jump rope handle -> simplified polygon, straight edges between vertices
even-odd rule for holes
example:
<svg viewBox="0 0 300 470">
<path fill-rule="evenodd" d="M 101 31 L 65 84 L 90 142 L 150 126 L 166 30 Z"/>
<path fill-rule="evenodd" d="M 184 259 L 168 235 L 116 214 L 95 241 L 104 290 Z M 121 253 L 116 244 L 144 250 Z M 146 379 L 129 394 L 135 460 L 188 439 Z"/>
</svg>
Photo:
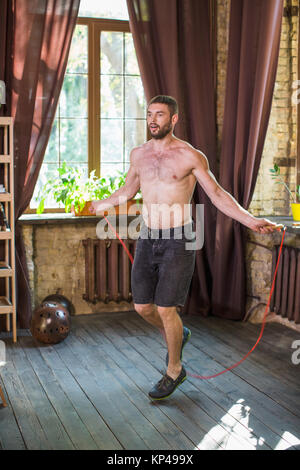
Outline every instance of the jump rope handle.
<svg viewBox="0 0 300 470">
<path fill-rule="evenodd" d="M 276 224 L 276 230 L 279 231 L 286 231 L 287 227 L 285 225 L 281 224 Z"/>
</svg>

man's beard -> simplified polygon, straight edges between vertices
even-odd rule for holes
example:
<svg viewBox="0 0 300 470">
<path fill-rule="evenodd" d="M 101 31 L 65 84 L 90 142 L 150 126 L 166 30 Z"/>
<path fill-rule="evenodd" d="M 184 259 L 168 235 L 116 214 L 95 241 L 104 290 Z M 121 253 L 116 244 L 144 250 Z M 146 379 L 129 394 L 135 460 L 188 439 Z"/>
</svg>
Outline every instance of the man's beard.
<svg viewBox="0 0 300 470">
<path fill-rule="evenodd" d="M 172 120 L 170 117 L 170 121 L 161 128 L 160 129 L 157 133 L 153 134 L 151 131 L 150 125 L 149 127 L 150 133 L 152 137 L 153 138 L 159 140 L 157 139 L 162 139 L 172 131 Z"/>
</svg>

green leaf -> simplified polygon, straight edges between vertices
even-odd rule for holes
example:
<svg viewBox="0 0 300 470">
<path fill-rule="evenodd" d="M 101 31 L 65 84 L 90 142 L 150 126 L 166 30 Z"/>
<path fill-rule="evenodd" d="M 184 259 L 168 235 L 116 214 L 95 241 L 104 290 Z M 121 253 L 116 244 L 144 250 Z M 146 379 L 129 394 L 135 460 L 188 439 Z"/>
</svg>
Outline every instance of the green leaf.
<svg viewBox="0 0 300 470">
<path fill-rule="evenodd" d="M 44 210 L 44 208 L 45 198 L 42 198 L 39 203 L 38 208 L 37 206 L 36 213 L 38 214 L 42 214 Z"/>
</svg>

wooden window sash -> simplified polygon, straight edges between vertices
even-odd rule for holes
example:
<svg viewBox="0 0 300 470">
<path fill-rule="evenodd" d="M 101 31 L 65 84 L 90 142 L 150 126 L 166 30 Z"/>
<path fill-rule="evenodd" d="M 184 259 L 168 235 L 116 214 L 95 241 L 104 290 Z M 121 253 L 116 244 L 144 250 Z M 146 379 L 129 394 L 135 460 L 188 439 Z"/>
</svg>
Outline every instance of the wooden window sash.
<svg viewBox="0 0 300 470">
<path fill-rule="evenodd" d="M 130 32 L 129 21 L 80 17 L 77 20 L 76 25 L 86 25 L 88 29 L 88 174 L 95 168 L 95 175 L 99 178 L 100 172 L 101 158 L 100 151 L 101 147 L 100 136 L 100 110 L 101 106 L 100 99 L 100 36 L 102 31 Z M 65 208 L 45 208 L 44 213 L 61 213 L 65 212 Z M 36 214 L 36 209 L 28 207 L 24 213 L 27 214 Z"/>
</svg>

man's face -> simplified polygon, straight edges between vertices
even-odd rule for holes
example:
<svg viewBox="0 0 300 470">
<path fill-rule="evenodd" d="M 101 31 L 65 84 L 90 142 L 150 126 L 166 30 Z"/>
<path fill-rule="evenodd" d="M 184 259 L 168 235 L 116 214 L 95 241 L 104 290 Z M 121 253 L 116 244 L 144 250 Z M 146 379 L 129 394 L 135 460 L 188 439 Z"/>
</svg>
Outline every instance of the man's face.
<svg viewBox="0 0 300 470">
<path fill-rule="evenodd" d="M 160 103 L 153 103 L 148 107 L 147 116 L 147 124 L 152 137 L 152 138 L 157 139 L 161 139 L 171 132 L 172 132 L 176 122 L 177 122 L 177 115 L 170 116 L 170 112 L 168 106 L 168 105 Z"/>
</svg>

